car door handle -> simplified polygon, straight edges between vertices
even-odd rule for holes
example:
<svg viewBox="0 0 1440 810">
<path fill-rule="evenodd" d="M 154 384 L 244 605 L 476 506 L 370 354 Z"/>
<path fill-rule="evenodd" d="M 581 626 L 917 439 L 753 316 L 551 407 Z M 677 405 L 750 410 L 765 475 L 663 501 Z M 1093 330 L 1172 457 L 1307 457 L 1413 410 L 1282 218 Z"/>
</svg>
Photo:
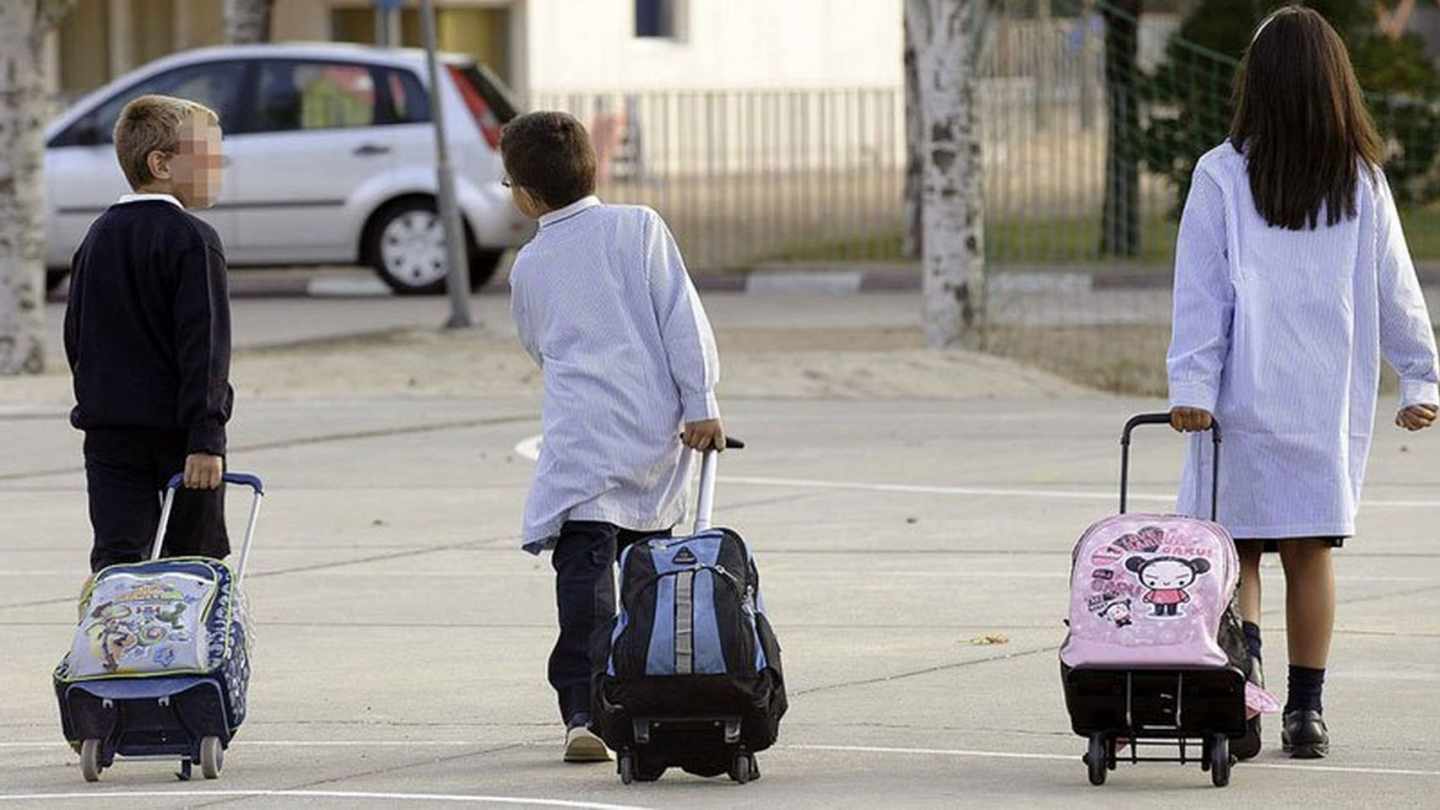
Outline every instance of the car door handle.
<svg viewBox="0 0 1440 810">
<path fill-rule="evenodd" d="M 392 149 L 388 146 L 373 144 L 363 144 L 353 150 L 353 155 L 361 157 L 368 157 L 388 154 Z"/>
</svg>

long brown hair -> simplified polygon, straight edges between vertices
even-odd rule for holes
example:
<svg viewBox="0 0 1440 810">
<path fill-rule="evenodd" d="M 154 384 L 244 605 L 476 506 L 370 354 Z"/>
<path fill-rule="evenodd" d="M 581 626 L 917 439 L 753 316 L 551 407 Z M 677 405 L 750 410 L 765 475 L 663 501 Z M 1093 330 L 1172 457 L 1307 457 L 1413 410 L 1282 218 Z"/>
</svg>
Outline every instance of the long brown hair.
<svg viewBox="0 0 1440 810">
<path fill-rule="evenodd" d="M 1247 156 L 1250 185 L 1257 208 L 1269 225 L 1293 230 L 1316 229 L 1323 207 L 1328 226 L 1356 216 L 1356 197 L 1360 171 L 1372 172 L 1383 160 L 1383 144 L 1364 102 L 1345 44 L 1330 24 L 1316 11 L 1298 6 L 1286 6 L 1262 23 L 1244 58 L 1236 84 L 1236 108 L 1229 141 Z"/>
</svg>

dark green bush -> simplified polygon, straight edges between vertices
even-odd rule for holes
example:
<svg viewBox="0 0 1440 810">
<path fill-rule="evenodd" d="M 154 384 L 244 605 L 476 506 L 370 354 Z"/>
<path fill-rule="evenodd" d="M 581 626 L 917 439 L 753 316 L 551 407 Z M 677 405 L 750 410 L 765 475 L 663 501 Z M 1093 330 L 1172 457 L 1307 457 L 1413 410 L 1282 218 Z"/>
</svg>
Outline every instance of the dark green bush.
<svg viewBox="0 0 1440 810">
<path fill-rule="evenodd" d="M 1142 90 L 1149 111 L 1142 158 L 1150 170 L 1170 177 L 1179 191 L 1175 212 L 1183 205 L 1195 163 L 1201 155 L 1225 139 L 1231 118 L 1234 75 L 1255 28 L 1268 12 L 1286 3 L 1269 0 L 1203 0 L 1195 5 L 1167 47 L 1165 61 L 1143 80 Z M 1437 192 L 1426 180 L 1440 147 L 1440 77 L 1417 36 L 1408 35 L 1394 42 L 1379 33 L 1373 5 L 1363 0 L 1312 0 L 1308 5 L 1326 16 L 1350 46 L 1358 77 L 1371 102 L 1371 110 L 1390 147 L 1385 170 L 1399 198 L 1411 202 L 1433 199 Z"/>
</svg>

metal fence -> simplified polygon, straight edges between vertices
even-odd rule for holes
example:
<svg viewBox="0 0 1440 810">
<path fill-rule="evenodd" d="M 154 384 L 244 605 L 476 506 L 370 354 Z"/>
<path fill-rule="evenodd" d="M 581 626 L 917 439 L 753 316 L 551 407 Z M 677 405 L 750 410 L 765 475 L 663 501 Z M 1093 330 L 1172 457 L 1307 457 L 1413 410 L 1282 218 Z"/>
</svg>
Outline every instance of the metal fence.
<svg viewBox="0 0 1440 810">
<path fill-rule="evenodd" d="M 727 90 L 541 95 L 532 101 L 537 108 L 567 110 L 589 127 L 599 160 L 599 194 L 612 201 L 649 204 L 665 216 L 694 269 L 722 269 L 748 266 L 760 261 L 832 256 L 846 260 L 888 257 L 895 251 L 888 241 L 898 238 L 905 143 L 903 94 L 896 88 L 851 88 L 816 90 Z"/>
<path fill-rule="evenodd" d="M 988 282 L 986 347 L 1111 390 L 1151 394 L 1164 393 L 1163 359 L 1170 312 L 1169 275 L 1180 205 L 1196 158 L 1224 139 L 1236 59 L 1176 39 L 1177 16 L 1130 18 L 1103 2 L 1076 0 L 1006 0 L 987 31 L 977 77 L 977 115 L 982 142 Z M 601 162 L 600 193 L 612 201 L 648 203 L 665 215 L 695 271 L 727 270 L 768 262 L 878 262 L 914 270 L 901 254 L 906 140 L 904 91 L 901 87 L 568 94 L 532 98 L 532 106 L 571 111 L 591 128 Z M 1391 149 L 1386 173 L 1408 207 L 1402 211 L 1418 260 L 1440 259 L 1440 214 L 1419 204 L 1440 192 L 1435 166 L 1440 148 L 1440 104 L 1381 94 L 1369 100 Z"/>
</svg>

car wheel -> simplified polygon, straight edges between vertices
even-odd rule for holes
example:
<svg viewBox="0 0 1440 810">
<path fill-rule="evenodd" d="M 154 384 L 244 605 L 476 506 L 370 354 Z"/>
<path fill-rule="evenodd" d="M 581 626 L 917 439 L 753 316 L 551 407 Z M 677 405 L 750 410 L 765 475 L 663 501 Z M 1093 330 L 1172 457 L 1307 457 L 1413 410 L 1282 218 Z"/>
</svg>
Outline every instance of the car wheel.
<svg viewBox="0 0 1440 810">
<path fill-rule="evenodd" d="M 394 204 L 377 215 L 367 234 L 366 254 L 372 267 L 386 285 L 399 295 L 438 295 L 446 292 L 447 257 L 442 224 L 433 200 L 413 199 Z M 502 255 L 502 251 L 482 250 L 472 245 L 467 233 L 466 243 L 470 285 L 472 291 L 484 285 L 495 273 Z"/>
</svg>

